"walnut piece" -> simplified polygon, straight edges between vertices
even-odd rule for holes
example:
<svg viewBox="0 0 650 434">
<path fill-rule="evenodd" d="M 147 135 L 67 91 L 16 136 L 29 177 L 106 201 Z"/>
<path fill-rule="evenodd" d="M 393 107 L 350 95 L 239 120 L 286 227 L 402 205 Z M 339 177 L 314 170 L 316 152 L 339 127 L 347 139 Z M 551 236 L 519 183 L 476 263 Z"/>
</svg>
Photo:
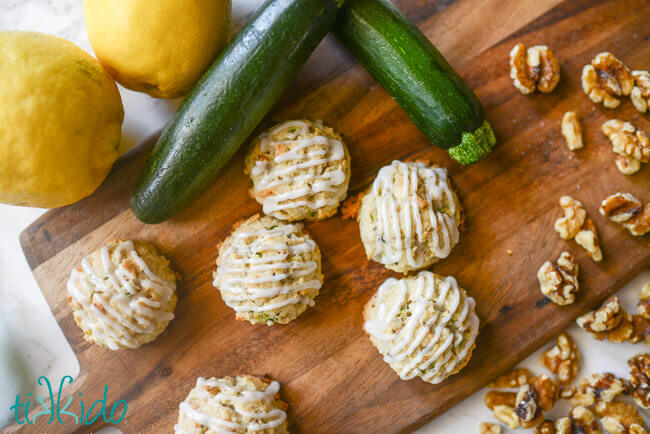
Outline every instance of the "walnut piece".
<svg viewBox="0 0 650 434">
<path fill-rule="evenodd" d="M 568 417 L 564 417 L 557 420 L 555 424 L 556 433 L 561 434 L 591 434 L 600 433 L 600 429 L 597 421 L 593 413 L 585 407 L 578 406 L 573 408 L 570 412 Z"/>
<path fill-rule="evenodd" d="M 628 379 L 631 394 L 637 404 L 644 409 L 650 408 L 650 354 L 640 354 L 627 361 L 630 368 Z"/>
<path fill-rule="evenodd" d="M 615 96 L 626 96 L 630 94 L 634 86 L 634 78 L 628 68 L 618 59 L 610 53 L 606 52 L 602 52 L 592 59 L 591 63 L 583 67 L 581 79 L 583 90 L 594 103 L 602 103 L 605 108 L 617 108 L 621 101 Z"/>
<path fill-rule="evenodd" d="M 631 73 L 635 81 L 635 85 L 631 92 L 630 97 L 634 106 L 639 112 L 644 113 L 650 108 L 650 73 L 647 71 L 636 70 L 638 71 L 632 71 Z"/>
<path fill-rule="evenodd" d="M 494 415 L 497 420 L 503 423 L 507 426 L 512 429 L 517 429 L 519 426 L 519 419 L 514 408 L 506 405 L 497 405 L 494 409 Z"/>
<path fill-rule="evenodd" d="M 578 387 L 574 388 L 573 394 L 570 399 L 571 403 L 574 405 L 587 407 L 595 404 L 600 401 L 611 402 L 617 396 L 627 392 L 626 385 L 622 379 L 617 378 L 614 374 L 608 373 L 602 374 L 594 374 L 584 380 Z"/>
<path fill-rule="evenodd" d="M 564 213 L 563 217 L 557 219 L 554 224 L 554 228 L 560 237 L 566 240 L 575 239 L 576 243 L 586 250 L 591 259 L 597 262 L 603 260 L 602 251 L 600 247 L 597 230 L 594 223 L 591 219 L 586 217 L 586 212 L 581 202 L 569 196 L 565 195 L 560 198 L 559 203 Z"/>
<path fill-rule="evenodd" d="M 526 50 L 524 44 L 518 42 L 509 53 L 510 74 L 515 87 L 524 94 L 529 94 L 537 90 L 544 93 L 548 93 L 554 90 L 558 83 L 560 78 L 560 68 L 559 63 L 553 51 L 544 45 L 532 46 Z"/>
<path fill-rule="evenodd" d="M 575 111 L 568 111 L 563 116 L 561 124 L 561 132 L 565 139 L 568 148 L 573 151 L 583 147 L 583 134 L 582 127 Z"/>
<path fill-rule="evenodd" d="M 531 385 L 536 393 L 538 406 L 542 411 L 546 412 L 551 410 L 559 399 L 560 397 L 560 386 L 552 379 L 548 376 L 543 374 L 531 380 Z"/>
<path fill-rule="evenodd" d="M 579 290 L 578 277 L 579 267 L 577 262 L 573 256 L 567 252 L 562 252 L 556 263 L 554 264 L 547 260 L 540 268 L 537 275 L 540 286 L 541 292 L 553 302 L 559 305 L 565 305 L 573 303 L 575 299 L 575 293 Z"/>
<path fill-rule="evenodd" d="M 637 308 L 639 315 L 647 319 L 650 319 L 650 282 L 646 282 L 643 286 L 639 294 L 639 302 Z"/>
<path fill-rule="evenodd" d="M 639 160 L 622 155 L 616 155 L 615 162 L 617 167 L 619 171 L 625 175 L 631 175 L 636 173 L 640 170 L 641 166 L 641 162 Z"/>
<path fill-rule="evenodd" d="M 643 163 L 650 163 L 650 140 L 646 134 L 629 122 L 625 122 L 618 119 L 610 119 L 601 125 L 601 131 L 610 139 L 614 153 L 638 160 Z"/>
<path fill-rule="evenodd" d="M 496 406 L 505 405 L 511 407 L 515 407 L 516 403 L 516 393 L 512 392 L 494 391 L 494 390 L 487 393 L 484 398 L 484 403 L 490 410 L 494 410 Z"/>
<path fill-rule="evenodd" d="M 599 212 L 611 220 L 624 226 L 632 235 L 639 236 L 643 236 L 650 231 L 650 204 L 644 206 L 641 201 L 631 194 L 618 192 L 608 197 L 602 201 Z"/>
<path fill-rule="evenodd" d="M 625 310 L 621 308 L 619 298 L 615 296 L 608 299 L 598 310 L 589 312 L 577 318 L 576 323 L 582 328 L 594 337 L 599 340 L 607 339 L 611 342 L 618 343 L 624 342 L 632 337 L 634 330 L 631 316 Z"/>
<path fill-rule="evenodd" d="M 483 422 L 479 425 L 479 434 L 501 434 L 502 430 L 501 425 L 491 423 Z"/>
<path fill-rule="evenodd" d="M 555 427 L 553 421 L 546 419 L 548 420 L 544 420 L 541 424 L 537 426 L 535 430 L 535 434 L 555 434 Z"/>
<path fill-rule="evenodd" d="M 583 226 L 586 218 L 586 212 L 581 202 L 567 195 L 560 197 L 559 203 L 564 213 L 564 216 L 556 220 L 554 226 L 555 230 L 562 239 L 568 240 L 574 238 Z"/>
<path fill-rule="evenodd" d="M 582 230 L 578 232 L 574 238 L 577 244 L 584 248 L 591 259 L 596 262 L 602 261 L 603 257 L 599 242 L 598 234 L 595 225 L 591 219 L 587 218 L 583 226 Z"/>
<path fill-rule="evenodd" d="M 629 342 L 634 343 L 642 342 L 646 345 L 650 345 L 650 319 L 647 318 L 641 315 L 632 315 L 632 321 L 633 331 L 632 335 L 629 339 Z"/>
<path fill-rule="evenodd" d="M 534 420 L 539 417 L 541 413 L 541 409 L 538 405 L 538 399 L 537 394 L 532 385 L 526 384 L 520 388 L 516 396 L 516 406 L 515 406 L 517 415 L 522 426 L 527 427 L 523 424 L 531 423 Z"/>
<path fill-rule="evenodd" d="M 563 332 L 558 336 L 556 345 L 543 353 L 542 358 L 542 362 L 545 367 L 554 374 L 557 375 L 559 384 L 565 386 L 569 385 L 575 378 L 577 374 L 580 361 L 580 353 L 572 338 L 567 334 Z"/>
<path fill-rule="evenodd" d="M 521 386 L 530 382 L 533 377 L 532 373 L 528 370 L 523 368 L 518 368 L 510 371 L 495 378 L 487 387 L 492 388 L 504 389 L 505 388 L 516 388 Z"/>
<path fill-rule="evenodd" d="M 601 422 L 603 426 L 608 433 L 625 434 L 635 434 L 646 433 L 644 421 L 635 407 L 627 403 L 618 401 L 608 402 L 601 401 L 595 407 L 596 414 L 601 418 Z"/>
</svg>

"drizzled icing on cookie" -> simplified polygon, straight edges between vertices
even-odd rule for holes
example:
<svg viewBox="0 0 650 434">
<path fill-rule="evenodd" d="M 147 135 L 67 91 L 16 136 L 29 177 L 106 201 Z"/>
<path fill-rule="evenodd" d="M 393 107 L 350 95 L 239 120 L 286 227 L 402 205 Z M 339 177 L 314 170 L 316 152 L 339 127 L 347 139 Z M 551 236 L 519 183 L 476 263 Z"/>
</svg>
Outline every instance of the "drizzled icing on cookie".
<svg viewBox="0 0 650 434">
<path fill-rule="evenodd" d="M 456 203 L 447 181 L 447 173 L 445 168 L 428 167 L 421 163 L 408 164 L 394 160 L 391 165 L 383 167 L 379 172 L 372 186 L 372 192 L 376 198 L 377 219 L 375 245 L 371 259 L 383 264 L 398 263 L 406 254 L 406 261 L 412 268 L 421 268 L 424 263 L 426 249 L 421 245 L 428 239 L 424 231 L 425 221 L 430 222 L 433 241 L 433 253 L 439 258 L 446 258 L 459 239 L 458 224 L 455 218 L 456 210 Z M 418 196 L 419 182 L 424 184 L 423 197 Z M 402 181 L 402 186 L 397 185 L 398 176 Z"/>
<path fill-rule="evenodd" d="M 239 391 L 231 385 L 220 379 L 212 378 L 208 379 L 198 378 L 196 386 L 189 397 L 206 402 L 216 410 L 224 410 L 228 413 L 234 412 L 240 417 L 227 420 L 193 407 L 188 398 L 179 405 L 180 412 L 197 424 L 205 427 L 217 433 L 232 433 L 243 429 L 247 432 L 257 432 L 278 427 L 285 422 L 287 416 L 285 412 L 278 408 L 274 408 L 269 411 L 255 412 L 246 409 L 253 409 L 260 404 L 269 405 L 280 390 L 280 384 L 276 381 L 271 382 L 264 391 Z M 175 434 L 188 434 L 178 424 L 174 426 Z M 233 421 L 233 419 L 253 419 L 245 424 Z M 219 391 L 215 394 L 211 393 L 212 388 Z"/>
<path fill-rule="evenodd" d="M 384 358 L 398 373 L 403 380 L 408 380 L 417 375 L 436 385 L 456 370 L 472 349 L 478 331 L 479 321 L 474 311 L 475 301 L 461 292 L 454 277 L 446 277 L 436 288 L 435 277 L 431 272 L 423 271 L 417 274 L 414 290 L 408 290 L 406 279 L 389 278 L 381 285 L 372 300 L 374 310 L 364 326 L 368 334 L 377 341 L 377 345 Z M 398 318 L 406 307 L 411 313 L 403 318 Z M 469 338 L 463 337 L 469 330 Z M 433 315 L 427 312 L 434 311 Z"/>
<path fill-rule="evenodd" d="M 323 285 L 314 274 L 318 267 L 317 261 L 304 260 L 302 256 L 309 256 L 317 249 L 314 241 L 298 233 L 303 229 L 301 225 L 279 223 L 270 227 L 254 231 L 234 233 L 229 248 L 223 252 L 221 265 L 217 269 L 213 285 L 219 289 L 226 304 L 237 312 L 263 312 L 277 309 L 290 304 L 302 303 L 313 305 L 311 297 L 303 296 L 297 293 L 307 290 L 318 290 Z M 287 295 L 287 299 L 268 303 L 263 299 L 271 299 L 281 295 Z"/>
<path fill-rule="evenodd" d="M 250 173 L 255 177 L 262 176 L 255 181 L 255 191 L 266 194 L 263 200 L 263 213 L 282 219 L 283 215 L 279 211 L 306 206 L 313 211 L 336 205 L 344 198 L 346 190 L 343 185 L 347 175 L 342 169 L 327 169 L 330 164 L 345 161 L 344 144 L 340 141 L 321 134 L 306 138 L 300 138 L 310 133 L 310 126 L 306 121 L 292 120 L 281 124 L 260 136 L 260 154 L 271 153 L 274 157 L 273 164 L 265 160 L 257 160 Z M 273 137 L 282 134 L 282 140 Z M 309 173 L 316 167 L 316 173 Z M 317 121 L 316 126 L 322 128 Z"/>
<path fill-rule="evenodd" d="M 119 348 L 118 344 L 130 348 L 136 348 L 140 345 L 134 337 L 140 334 L 151 333 L 159 322 L 170 321 L 174 318 L 174 314 L 160 309 L 175 294 L 176 284 L 165 280 L 153 273 L 146 263 L 138 254 L 132 241 L 121 241 L 111 253 L 108 246 L 101 247 L 100 254 L 103 273 L 98 273 L 91 264 L 88 258 L 84 258 L 78 268 L 74 268 L 67 283 L 67 290 L 72 299 L 81 305 L 81 309 L 75 309 L 75 313 L 80 319 L 85 329 L 89 329 L 95 342 L 105 341 L 107 346 L 114 350 Z M 156 293 L 156 301 L 149 298 L 145 293 Z M 138 269 L 144 277 L 138 275 Z"/>
</svg>

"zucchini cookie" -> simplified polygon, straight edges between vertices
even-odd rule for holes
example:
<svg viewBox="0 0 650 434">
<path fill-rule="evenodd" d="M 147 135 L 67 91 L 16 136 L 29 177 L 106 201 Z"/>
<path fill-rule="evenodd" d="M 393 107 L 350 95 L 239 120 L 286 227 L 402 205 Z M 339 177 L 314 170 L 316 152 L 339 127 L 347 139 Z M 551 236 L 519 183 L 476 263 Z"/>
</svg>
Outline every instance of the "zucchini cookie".
<svg viewBox="0 0 650 434">
<path fill-rule="evenodd" d="M 263 205 L 263 212 L 281 220 L 294 221 L 306 219 L 317 220 L 326 218 L 335 214 L 340 203 L 346 197 L 350 178 L 350 158 L 348 150 L 338 134 L 318 121 L 314 123 L 306 120 L 292 120 L 277 125 L 261 134 L 254 142 L 245 160 L 245 171 L 251 177 L 253 184 L 251 194 L 257 202 Z"/>
<path fill-rule="evenodd" d="M 383 167 L 379 172 L 369 191 L 362 197 L 358 219 L 362 241 L 368 258 L 385 265 L 389 269 L 403 273 L 424 268 L 448 256 L 459 240 L 459 229 L 461 222 L 461 207 L 458 199 L 449 182 L 446 169 L 438 167 L 429 167 L 422 163 L 393 161 L 390 165 Z"/>
<path fill-rule="evenodd" d="M 72 271 L 67 284 L 69 299 L 75 321 L 84 332 L 84 338 L 88 341 L 113 350 L 138 347 L 152 341 L 165 330 L 168 324 L 174 317 L 173 312 L 177 301 L 175 272 L 169 267 L 169 261 L 151 244 L 141 241 L 114 240 L 88 256 Z"/>
<path fill-rule="evenodd" d="M 478 332 L 479 320 L 474 310 L 475 301 L 459 288 L 454 277 L 443 277 L 427 271 L 421 271 L 417 275 L 400 279 L 388 278 L 364 307 L 364 328 L 373 344 L 383 356 L 384 361 L 405 381 L 418 376 L 428 383 L 436 384 L 462 369 L 470 359 Z"/>
<path fill-rule="evenodd" d="M 276 323 L 285 324 L 295 319 L 310 306 L 314 305 L 314 299 L 318 294 L 323 282 L 320 251 L 316 243 L 303 229 L 302 223 L 289 224 L 268 216 L 255 215 L 245 221 L 220 245 L 213 285 L 218 288 L 225 303 L 235 311 L 237 319 L 262 324 L 272 325 Z"/>
<path fill-rule="evenodd" d="M 247 375 L 234 377 L 214 378 L 198 378 L 196 385 L 190 392 L 186 399 L 180 404 L 178 424 L 173 427 L 176 434 L 255 433 L 279 434 L 288 432 L 287 427 L 287 404 L 280 400 L 279 395 L 280 384 L 276 381 Z"/>
</svg>

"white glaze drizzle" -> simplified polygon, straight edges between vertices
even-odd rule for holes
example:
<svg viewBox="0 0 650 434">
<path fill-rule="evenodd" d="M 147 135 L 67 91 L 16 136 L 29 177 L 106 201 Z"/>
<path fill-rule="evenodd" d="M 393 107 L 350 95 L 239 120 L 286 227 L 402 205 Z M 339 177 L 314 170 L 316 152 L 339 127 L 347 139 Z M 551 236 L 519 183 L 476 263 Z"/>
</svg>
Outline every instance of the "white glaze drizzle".
<svg viewBox="0 0 650 434">
<path fill-rule="evenodd" d="M 417 274 L 416 289 L 410 296 L 409 315 L 401 328 L 394 331 L 397 318 L 407 299 L 407 287 L 405 279 L 388 278 L 379 288 L 375 296 L 376 308 L 375 317 L 364 324 L 364 329 L 384 347 L 389 347 L 388 351 L 382 352 L 385 361 L 393 366 L 399 365 L 398 373 L 403 380 L 408 380 L 419 374 L 426 381 L 436 384 L 442 381 L 462 363 L 473 345 L 478 331 L 479 321 L 474 311 L 475 301 L 470 297 L 462 297 L 456 281 L 452 276 L 446 277 L 439 287 L 439 292 L 434 299 L 435 282 L 433 273 L 426 271 Z M 390 307 L 385 304 L 385 298 L 394 287 L 398 288 L 397 300 L 390 300 Z M 427 309 L 431 309 L 432 304 L 435 310 L 434 315 L 422 324 Z M 421 348 L 424 338 L 433 331 L 433 336 L 424 348 Z M 441 342 L 442 331 L 446 328 L 451 333 Z M 453 325 L 448 323 L 457 311 L 459 316 Z M 463 333 L 470 328 L 470 337 L 463 342 Z M 449 309 L 445 308 L 445 302 L 449 303 Z M 452 331 L 450 325 L 458 328 Z M 448 363 L 453 356 L 453 361 Z"/>
<path fill-rule="evenodd" d="M 152 332 L 158 321 L 171 321 L 174 317 L 173 313 L 160 310 L 160 307 L 168 302 L 175 292 L 177 285 L 166 281 L 153 273 L 146 263 L 138 254 L 132 241 L 124 241 L 117 246 L 112 254 L 119 262 L 116 266 L 113 262 L 107 245 L 99 251 L 104 274 L 100 277 L 86 257 L 81 262 L 81 270 L 74 268 L 67 283 L 68 294 L 83 308 L 76 311 L 85 326 L 89 328 L 96 341 L 105 340 L 107 346 L 114 350 L 119 348 L 118 343 L 129 348 L 135 348 L 139 345 L 132 337 L 139 334 Z M 125 265 L 129 262 L 137 266 L 146 277 L 139 280 Z M 157 294 L 160 301 L 150 300 L 140 290 L 149 290 Z"/>
<path fill-rule="evenodd" d="M 281 154 L 274 153 L 275 168 L 267 161 L 257 160 L 250 173 L 255 177 L 263 175 L 255 184 L 256 191 L 272 189 L 281 185 L 291 185 L 292 188 L 284 192 L 267 196 L 263 201 L 263 212 L 281 219 L 285 217 L 279 211 L 306 206 L 313 211 L 338 204 L 343 198 L 346 190 L 341 188 L 346 178 L 345 172 L 340 169 L 328 170 L 324 167 L 321 174 L 314 175 L 302 171 L 318 166 L 324 166 L 345 160 L 344 144 L 340 141 L 320 134 L 309 138 L 297 138 L 309 133 L 310 127 L 308 123 L 298 120 L 284 122 L 260 136 L 260 153 L 263 154 L 279 145 L 288 146 L 288 151 Z M 282 140 L 273 139 L 273 136 L 294 127 L 295 131 L 286 134 L 287 138 Z M 321 191 L 335 194 L 318 195 Z M 315 124 L 321 128 L 320 120 Z"/>
<path fill-rule="evenodd" d="M 405 254 L 409 267 L 418 268 L 423 266 L 426 249 L 412 245 L 413 241 L 422 244 L 427 240 L 423 231 L 425 219 L 430 222 L 433 241 L 433 253 L 439 258 L 446 258 L 459 238 L 458 226 L 454 216 L 456 212 L 456 203 L 447 181 L 447 172 L 445 168 L 428 167 L 422 163 L 407 164 L 399 161 L 393 161 L 391 165 L 383 167 L 379 172 L 372 186 L 372 191 L 376 198 L 377 218 L 377 229 L 375 239 L 375 247 L 372 253 L 372 259 L 383 264 L 391 264 L 399 262 Z M 419 181 L 423 177 L 425 197 L 421 198 L 427 203 L 422 214 L 417 194 Z M 402 188 L 396 189 L 396 176 L 399 172 L 403 182 Z M 440 210 L 447 204 L 449 215 Z"/>
<path fill-rule="evenodd" d="M 315 251 L 316 245 L 312 239 L 306 239 L 296 244 L 289 244 L 288 236 L 295 236 L 302 229 L 301 225 L 279 223 L 274 229 L 262 229 L 250 232 L 242 232 L 234 234 L 230 246 L 222 255 L 223 260 L 216 273 L 213 285 L 220 289 L 224 302 L 237 312 L 263 312 L 273 310 L 291 304 L 301 303 L 313 305 L 313 300 L 308 297 L 302 297 L 297 293 L 304 290 L 318 290 L 323 284 L 317 279 L 298 281 L 299 277 L 312 275 L 319 265 L 314 261 L 301 261 L 301 256 Z M 285 300 L 257 305 L 253 303 L 241 303 L 269 298 L 270 299 L 280 295 L 293 295 Z M 269 283 L 275 284 L 270 288 L 262 286 Z"/>
<path fill-rule="evenodd" d="M 188 399 L 180 404 L 180 412 L 197 424 L 207 427 L 217 433 L 231 433 L 245 428 L 246 432 L 256 432 L 277 427 L 284 423 L 287 417 L 286 413 L 277 407 L 267 412 L 259 413 L 245 410 L 245 405 L 258 402 L 271 403 L 281 387 L 277 381 L 271 382 L 264 391 L 238 391 L 232 386 L 219 379 L 213 378 L 207 379 L 199 377 L 195 388 L 196 398 L 204 400 L 214 407 L 233 411 L 242 416 L 253 420 L 244 425 L 236 422 L 229 421 L 193 408 Z M 174 425 L 175 434 L 186 434 L 186 432 L 178 425 Z M 207 389 L 216 388 L 220 390 L 216 395 L 211 394 Z M 228 402 L 232 403 L 233 408 L 224 406 Z"/>
</svg>

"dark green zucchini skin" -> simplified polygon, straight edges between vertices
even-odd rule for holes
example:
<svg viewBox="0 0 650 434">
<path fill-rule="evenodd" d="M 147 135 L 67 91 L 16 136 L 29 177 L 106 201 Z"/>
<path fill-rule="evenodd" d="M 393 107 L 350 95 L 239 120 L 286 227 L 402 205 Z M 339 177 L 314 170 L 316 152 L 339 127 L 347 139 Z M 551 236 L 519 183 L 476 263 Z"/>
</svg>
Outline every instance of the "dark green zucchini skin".
<svg viewBox="0 0 650 434">
<path fill-rule="evenodd" d="M 332 27 L 342 0 L 267 0 L 192 89 L 173 118 L 165 128 L 143 170 L 131 198 L 131 207 L 135 215 L 145 223 L 159 223 L 176 214 L 210 183 L 272 107 L 293 80 L 301 67 L 324 36 Z"/>
<path fill-rule="evenodd" d="M 446 149 L 455 148 L 459 161 L 464 164 L 471 164 L 489 153 L 495 141 L 491 128 L 484 125 L 484 115 L 480 101 L 453 69 L 443 56 L 415 25 L 410 21 L 388 0 L 348 0 L 342 8 L 333 32 L 340 41 L 393 97 L 422 132 L 439 147 Z"/>
</svg>

